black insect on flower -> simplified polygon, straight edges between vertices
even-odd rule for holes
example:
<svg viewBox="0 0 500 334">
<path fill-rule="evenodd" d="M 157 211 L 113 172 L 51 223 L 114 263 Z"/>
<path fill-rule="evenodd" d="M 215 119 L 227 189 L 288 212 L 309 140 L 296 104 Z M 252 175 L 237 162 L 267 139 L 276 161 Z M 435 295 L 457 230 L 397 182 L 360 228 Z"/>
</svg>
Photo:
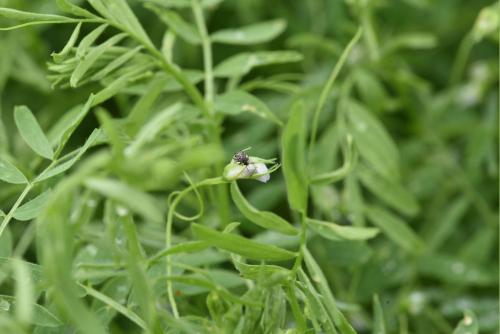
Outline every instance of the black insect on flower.
<svg viewBox="0 0 500 334">
<path fill-rule="evenodd" d="M 243 165 L 248 166 L 250 162 L 249 161 L 249 156 L 243 151 L 238 151 L 238 152 L 234 154 L 233 159 L 236 162 Z"/>
</svg>

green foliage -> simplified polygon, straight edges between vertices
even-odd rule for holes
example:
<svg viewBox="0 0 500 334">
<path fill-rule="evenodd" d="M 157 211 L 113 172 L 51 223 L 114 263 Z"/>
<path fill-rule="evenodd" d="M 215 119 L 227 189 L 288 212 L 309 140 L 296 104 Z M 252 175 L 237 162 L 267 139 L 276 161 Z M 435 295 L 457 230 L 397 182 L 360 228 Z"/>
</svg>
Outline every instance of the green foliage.
<svg viewBox="0 0 500 334">
<path fill-rule="evenodd" d="M 498 3 L 411 0 L 394 2 L 356 0 L 275 2 L 256 0 L 227 1 L 217 0 L 8 0 L 0 1 L 0 202 L 0 333 L 343 333 L 498 333 L 498 191 L 498 28 L 500 23 Z"/>
</svg>

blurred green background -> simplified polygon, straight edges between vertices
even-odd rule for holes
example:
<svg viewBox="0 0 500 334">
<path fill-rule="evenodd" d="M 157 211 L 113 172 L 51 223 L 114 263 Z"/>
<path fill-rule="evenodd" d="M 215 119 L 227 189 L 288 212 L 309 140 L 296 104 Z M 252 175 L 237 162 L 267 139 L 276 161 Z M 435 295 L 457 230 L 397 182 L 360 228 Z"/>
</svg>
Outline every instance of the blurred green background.
<svg viewBox="0 0 500 334">
<path fill-rule="evenodd" d="M 337 299 L 353 325 L 361 333 L 371 332 L 372 296 L 377 293 L 383 306 L 388 333 L 451 333 L 467 308 L 478 315 L 480 333 L 498 333 L 498 259 L 498 100 L 499 6 L 491 1 L 427 0 L 303 0 L 299 1 L 225 0 L 205 12 L 209 32 L 279 18 L 286 20 L 287 28 L 276 40 L 256 46 L 214 45 L 214 64 L 238 52 L 294 49 L 305 56 L 301 62 L 258 68 L 242 78 L 241 83 L 259 97 L 282 119 L 286 119 L 291 102 L 297 96 L 304 97 L 309 108 L 314 106 L 324 83 L 344 47 L 360 25 L 364 30 L 362 41 L 355 46 L 322 114 L 315 168 L 324 171 L 339 163 L 340 140 L 334 120 L 340 90 L 348 80 L 352 85 L 352 97 L 387 130 L 399 149 L 400 184 L 416 198 L 419 207 L 414 213 L 398 215 L 395 219 L 404 220 L 425 243 L 427 252 L 418 255 L 383 235 L 367 243 L 327 240 L 313 235 L 307 244 L 324 272 Z M 74 27 L 62 24 L 36 26 L 0 33 L 0 152 L 14 158 L 25 171 L 33 165 L 33 155 L 17 133 L 13 119 L 14 105 L 28 105 L 44 129 L 50 128 L 63 114 L 101 88 L 98 82 L 76 88 L 51 88 L 47 66 L 51 53 L 62 49 Z M 345 224 L 365 225 L 367 219 L 357 206 L 385 205 L 384 184 L 371 183 L 361 176 L 351 178 L 342 184 L 312 188 L 315 214 Z M 239 149 L 252 145 L 253 156 L 279 157 L 279 132 L 271 125 L 244 114 L 224 120 L 222 138 L 226 162 Z M 268 185 L 243 184 L 243 188 L 254 206 L 290 218 L 283 178 L 277 173 Z M 143 7 L 143 1 L 128 1 L 154 43 L 160 45 L 166 27 L 154 14 Z M 172 59 L 182 68 L 203 69 L 201 49 L 178 39 Z M 41 13 L 60 13 L 54 0 L 0 0 L 0 6 Z M 105 102 L 104 107 L 115 117 L 127 115 L 136 96 L 123 94 Z M 80 147 L 92 129 L 98 126 L 97 118 L 91 113 L 78 129 L 68 145 L 73 148 Z M 7 212 L 23 188 L 0 183 L 0 209 Z M 272 77 L 282 85 L 272 91 L 258 86 L 258 79 Z M 10 227 L 15 245 L 28 229 L 16 221 Z M 38 263 L 37 252 L 34 243 L 26 249 L 25 260 Z M 240 227 L 244 235 L 251 236 L 261 232 L 261 228 L 245 225 Z M 163 191 L 172 190 L 181 182 L 178 174 Z M 198 304 L 203 303 L 193 297 L 190 311 L 199 315 Z M 149 237 L 145 228 L 143 237 L 154 249 L 156 236 Z M 180 8 L 180 13 L 189 20 L 190 12 Z M 87 24 L 81 31 L 88 34 L 92 26 Z M 0 290 L 8 291 L 13 287 L 5 283 Z M 220 92 L 226 82 L 216 81 Z M 195 162 L 190 168 L 206 168 Z"/>
</svg>

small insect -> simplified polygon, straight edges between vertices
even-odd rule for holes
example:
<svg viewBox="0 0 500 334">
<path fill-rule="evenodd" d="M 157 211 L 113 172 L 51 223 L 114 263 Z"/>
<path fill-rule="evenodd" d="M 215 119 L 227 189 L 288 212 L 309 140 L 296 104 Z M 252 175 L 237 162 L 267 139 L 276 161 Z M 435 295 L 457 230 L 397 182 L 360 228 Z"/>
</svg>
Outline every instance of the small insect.
<svg viewBox="0 0 500 334">
<path fill-rule="evenodd" d="M 248 166 L 250 163 L 248 154 L 247 154 L 243 151 L 238 151 L 238 152 L 234 154 L 233 159 L 236 162 L 243 165 Z"/>
</svg>

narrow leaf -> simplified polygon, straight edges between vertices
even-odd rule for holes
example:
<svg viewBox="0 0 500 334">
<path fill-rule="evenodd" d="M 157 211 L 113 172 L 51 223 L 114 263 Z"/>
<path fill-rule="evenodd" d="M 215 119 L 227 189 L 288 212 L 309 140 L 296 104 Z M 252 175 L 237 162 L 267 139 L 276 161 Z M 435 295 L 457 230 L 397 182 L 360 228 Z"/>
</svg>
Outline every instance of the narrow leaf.
<svg viewBox="0 0 500 334">
<path fill-rule="evenodd" d="M 279 261 L 295 258 L 296 254 L 287 250 L 270 245 L 264 244 L 236 235 L 219 232 L 217 231 L 201 225 L 193 223 L 191 226 L 192 231 L 197 238 L 207 242 L 211 245 L 224 250 L 249 258 L 258 260 Z"/>
<path fill-rule="evenodd" d="M 434 48 L 437 44 L 438 41 L 435 35 L 430 34 L 426 33 L 409 33 L 403 34 L 396 36 L 390 40 L 384 48 L 384 53 L 390 53 L 402 48 L 415 49 L 425 49 Z"/>
<path fill-rule="evenodd" d="M 58 15 L 44 14 L 35 13 L 23 11 L 18 10 L 9 8 L 0 8 L 0 18 L 4 18 L 26 22 L 21 24 L 5 27 L 0 27 L 0 31 L 5 30 L 10 30 L 28 26 L 33 25 L 55 23 L 66 23 L 77 22 L 79 21 L 71 18 Z"/>
<path fill-rule="evenodd" d="M 134 129 L 134 133 L 140 128 L 149 117 L 153 110 L 153 106 L 155 102 L 162 93 L 168 79 L 164 77 L 159 77 L 152 81 L 144 95 L 141 96 L 135 104 L 127 117 L 131 124 Z"/>
<path fill-rule="evenodd" d="M 88 51 L 88 50 L 91 46 L 104 31 L 108 26 L 107 24 L 102 24 L 84 37 L 81 41 L 76 51 L 76 54 L 78 58 L 82 58 Z"/>
<path fill-rule="evenodd" d="M 90 110 L 92 105 L 94 101 L 94 96 L 95 95 L 91 94 L 88 99 L 86 103 L 80 109 L 77 114 L 71 115 L 74 116 L 65 123 L 61 124 L 60 131 L 60 136 L 56 136 L 54 140 L 58 143 L 58 147 L 55 154 L 57 158 L 62 151 L 71 136 L 76 129 L 81 123 Z"/>
<path fill-rule="evenodd" d="M 120 313 L 127 318 L 145 330 L 147 330 L 147 324 L 134 312 L 128 308 L 120 304 L 120 303 L 104 294 L 99 291 L 87 286 L 81 285 L 82 288 L 91 296 L 104 304 Z"/>
<path fill-rule="evenodd" d="M 88 138 L 83 146 L 76 151 L 71 158 L 52 167 L 43 171 L 35 180 L 35 182 L 39 182 L 54 176 L 62 173 L 72 167 L 81 157 L 96 141 L 100 135 L 101 131 L 97 129 L 92 132 L 92 134 Z M 65 160 L 63 158 L 59 160 Z M 71 154 L 70 152 L 67 156 Z"/>
<path fill-rule="evenodd" d="M 17 184 L 24 184 L 29 182 L 22 172 L 18 170 L 15 166 L 6 160 L 4 160 L 0 158 L 0 180 L 4 181 L 8 183 Z"/>
<path fill-rule="evenodd" d="M 62 62 L 67 54 L 68 54 L 75 45 L 81 28 L 82 23 L 81 22 L 76 25 L 76 26 L 65 46 L 63 48 L 59 53 L 55 53 L 55 52 L 51 55 L 56 63 Z"/>
<path fill-rule="evenodd" d="M 292 51 L 260 51 L 262 52 L 244 53 L 240 53 L 225 60 L 216 66 L 214 70 L 214 75 L 220 77 L 235 77 L 242 76 L 250 72 L 253 68 L 267 65 L 288 63 L 301 61 L 303 58 L 300 53 Z"/>
<path fill-rule="evenodd" d="M 119 163 L 123 160 L 123 152 L 125 145 L 122 137 L 118 128 L 116 120 L 112 119 L 108 112 L 101 108 L 97 113 L 97 117 L 101 126 L 103 130 L 106 135 L 108 142 L 111 146 L 114 159 Z"/>
<path fill-rule="evenodd" d="M 399 156 L 397 148 L 394 142 L 381 123 L 362 106 L 355 102 L 351 101 L 346 104 L 349 129 L 353 136 L 358 150 L 362 158 L 366 160 L 378 173 L 384 176 L 388 179 L 398 179 L 399 175 Z"/>
<path fill-rule="evenodd" d="M 28 267 L 27 267 L 23 261 L 14 261 L 14 271 L 16 283 L 15 295 L 16 305 L 16 319 L 22 323 L 26 324 L 31 322 L 33 318 L 33 312 L 35 301 L 33 282 L 31 279 Z"/>
<path fill-rule="evenodd" d="M 243 45 L 248 45 L 261 43 L 269 41 L 273 39 L 282 33 L 286 27 L 286 21 L 280 19 L 258 23 L 233 29 L 227 29 L 218 31 L 211 35 L 211 41 L 226 44 Z"/>
<path fill-rule="evenodd" d="M 70 78 L 70 83 L 71 87 L 76 87 L 78 83 L 91 68 L 95 63 L 109 48 L 118 43 L 128 35 L 124 33 L 120 33 L 110 38 L 105 42 L 91 49 L 91 50 L 78 64 L 72 74 Z"/>
<path fill-rule="evenodd" d="M 337 333 L 332 322 L 332 320 L 329 316 L 322 300 L 322 296 L 319 294 L 309 278 L 302 269 L 299 269 L 298 274 L 299 279 L 304 285 L 302 289 L 301 289 L 304 294 L 306 302 L 311 309 L 311 315 L 318 321 L 319 321 L 324 328 L 326 333 Z"/>
<path fill-rule="evenodd" d="M 254 223 L 267 229 L 274 230 L 285 234 L 294 235 L 298 234 L 298 230 L 288 222 L 274 213 L 266 211 L 260 211 L 251 205 L 245 198 L 241 192 L 236 182 L 232 182 L 230 187 L 231 193 L 233 200 L 240 211 L 245 217 Z"/>
<path fill-rule="evenodd" d="M 9 228 L 7 226 L 0 237 L 0 259 L 9 257 L 12 255 L 13 245 L 13 241 L 12 234 Z M 2 263 L 1 259 L 0 261 L 0 265 Z"/>
<path fill-rule="evenodd" d="M 233 90 L 217 97 L 215 101 L 215 110 L 224 114 L 231 115 L 236 115 L 245 112 L 253 113 L 265 119 L 267 119 L 283 127 L 283 124 L 279 118 L 269 109 L 265 103 L 253 95 L 241 90 Z"/>
<path fill-rule="evenodd" d="M 157 261 L 163 257 L 168 256 L 173 254 L 198 252 L 207 248 L 211 245 L 203 241 L 193 241 L 191 242 L 186 242 L 175 245 L 167 249 L 162 250 L 150 258 L 148 261 L 150 263 Z"/>
<path fill-rule="evenodd" d="M 17 127 L 22 137 L 27 144 L 39 155 L 48 159 L 53 159 L 54 153 L 48 140 L 37 121 L 35 117 L 29 109 L 25 106 L 17 106 L 14 111 L 14 119 Z"/>
<path fill-rule="evenodd" d="M 119 68 L 123 65 L 129 61 L 138 53 L 142 50 L 143 46 L 137 46 L 137 47 L 126 52 L 110 62 L 103 68 L 94 74 L 91 78 L 92 81 L 97 81 L 102 79 L 112 72 Z"/>
<path fill-rule="evenodd" d="M 116 22 L 118 24 L 123 27 L 123 29 L 141 41 L 141 43 L 145 44 L 149 47 L 153 48 L 154 46 L 149 38 L 147 34 L 144 30 L 141 24 L 129 6 L 126 0 L 116 0 L 110 1 L 103 2 L 107 8 L 105 17 Z"/>
<path fill-rule="evenodd" d="M 279 266 L 266 264 L 256 265 L 250 265 L 235 259 L 233 256 L 233 262 L 236 268 L 240 273 L 243 277 L 257 281 L 261 278 L 265 278 L 269 284 L 269 280 L 273 280 L 273 283 L 283 283 L 289 278 L 291 274 L 290 270 L 284 268 Z"/>
<path fill-rule="evenodd" d="M 370 190 L 374 194 L 384 202 L 402 213 L 411 216 L 417 214 L 419 210 L 419 206 L 413 195 L 395 181 L 387 179 L 383 176 L 375 174 L 374 172 L 363 166 L 359 166 L 358 173 L 362 184 Z"/>
<path fill-rule="evenodd" d="M 478 286 L 484 286 L 495 285 L 495 279 L 498 278 L 496 272 L 490 268 L 486 267 L 482 267 L 478 264 L 465 262 L 447 255 L 433 254 L 421 257 L 419 263 L 419 270 L 423 276 L 429 277 L 450 284 Z"/>
<path fill-rule="evenodd" d="M 76 16 L 77 16 L 88 18 L 97 18 L 97 16 L 90 12 L 82 8 L 71 3 L 71 0 L 56 0 L 56 2 L 61 11 L 72 14 Z"/>
<path fill-rule="evenodd" d="M 57 327 L 62 326 L 62 322 L 53 314 L 44 307 L 38 304 L 33 304 L 33 315 L 31 321 L 32 324 L 37 326 L 44 327 Z M 8 303 L 9 307 L 8 314 L 15 314 L 16 310 L 19 306 L 19 302 L 17 301 L 15 297 L 10 296 L 0 295 L 0 302 L 4 302 Z"/>
<path fill-rule="evenodd" d="M 117 94 L 121 91 L 128 85 L 131 80 L 133 75 L 129 73 L 119 77 L 109 84 L 103 89 L 96 94 L 95 93 L 95 98 L 92 107 L 100 104 L 111 98 Z"/>
<path fill-rule="evenodd" d="M 373 206 L 366 209 L 366 214 L 368 218 L 388 236 L 388 238 L 410 253 L 417 254 L 423 249 L 424 245 L 422 241 L 414 231 L 401 219 L 383 208 Z"/>
<path fill-rule="evenodd" d="M 163 214 L 155 198 L 147 194 L 137 190 L 117 180 L 98 178 L 91 178 L 85 181 L 85 185 L 89 188 L 103 195 L 119 202 L 145 218 L 156 223 L 161 223 L 163 220 Z"/>
<path fill-rule="evenodd" d="M 470 205 L 470 200 L 465 195 L 455 200 L 443 208 L 436 220 L 440 222 L 437 226 L 433 226 L 429 234 L 428 240 L 429 248 L 434 250 L 439 248 L 443 244 L 445 240 L 455 232 L 458 224 L 467 211 Z"/>
<path fill-rule="evenodd" d="M 318 264 L 308 250 L 304 248 L 304 260 L 307 268 L 312 279 L 317 286 L 319 291 L 321 295 L 326 309 L 334 323 L 339 329 L 342 334 L 356 334 L 356 332 L 349 323 L 345 317 L 340 310 L 339 310 L 332 292 L 326 279 Z"/>
<path fill-rule="evenodd" d="M 288 200 L 291 208 L 300 212 L 306 213 L 308 192 L 305 169 L 305 163 L 306 129 L 307 122 L 306 117 L 306 109 L 302 101 L 298 101 L 292 107 L 290 118 L 287 123 L 283 132 L 281 141 L 282 145 L 282 153 L 283 171 L 286 183 Z"/>
<path fill-rule="evenodd" d="M 151 4 L 146 4 L 146 8 L 150 9 L 156 13 L 162 21 L 180 37 L 187 42 L 196 45 L 201 43 L 201 39 L 197 29 L 192 25 L 186 21 L 178 14 L 174 11 L 163 8 L 158 7 Z"/>
<path fill-rule="evenodd" d="M 28 270 L 30 277 L 30 279 L 33 283 L 38 284 L 42 283 L 44 281 L 43 274 L 42 266 L 32 263 L 16 259 L 9 257 L 4 257 L 0 256 L 0 266 L 15 266 L 15 262 L 20 261 L 22 261 L 24 265 Z M 13 279 L 16 279 L 15 275 Z"/>
<path fill-rule="evenodd" d="M 28 202 L 17 208 L 13 215 L 15 219 L 22 221 L 28 221 L 36 218 L 41 211 L 44 207 L 50 195 L 50 190 L 47 190 L 33 199 Z"/>
<path fill-rule="evenodd" d="M 366 227 L 346 226 L 339 225 L 331 222 L 322 221 L 314 219 L 308 218 L 307 221 L 308 226 L 316 232 L 320 236 L 332 240 L 363 240 L 370 239 L 374 237 L 379 233 L 379 229 Z"/>
<path fill-rule="evenodd" d="M 311 184 L 318 184 L 322 185 L 331 183 L 336 182 L 343 179 L 347 177 L 352 170 L 355 164 L 356 160 L 356 156 L 354 146 L 352 140 L 352 136 L 349 134 L 347 137 L 345 145 L 343 147 L 343 165 L 339 168 L 331 172 L 324 173 L 316 175 L 311 178 Z"/>
</svg>

